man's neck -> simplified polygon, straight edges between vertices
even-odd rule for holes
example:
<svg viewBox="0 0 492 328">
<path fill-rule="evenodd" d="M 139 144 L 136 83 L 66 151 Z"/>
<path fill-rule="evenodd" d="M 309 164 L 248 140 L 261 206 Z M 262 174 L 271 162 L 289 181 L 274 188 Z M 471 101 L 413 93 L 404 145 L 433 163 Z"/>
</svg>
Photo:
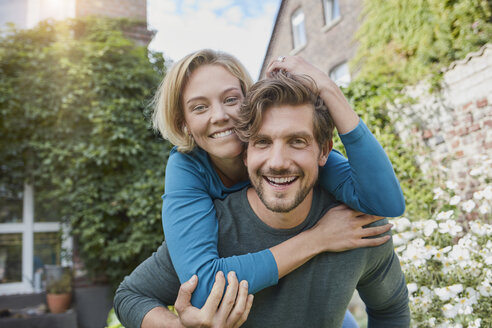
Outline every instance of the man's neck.
<svg viewBox="0 0 492 328">
<path fill-rule="evenodd" d="M 301 224 L 307 217 L 311 209 L 313 194 L 313 190 L 311 190 L 302 202 L 295 208 L 289 212 L 274 212 L 268 209 L 259 198 L 254 188 L 250 187 L 247 191 L 247 195 L 248 201 L 255 214 L 267 225 L 275 229 L 291 229 Z"/>
</svg>

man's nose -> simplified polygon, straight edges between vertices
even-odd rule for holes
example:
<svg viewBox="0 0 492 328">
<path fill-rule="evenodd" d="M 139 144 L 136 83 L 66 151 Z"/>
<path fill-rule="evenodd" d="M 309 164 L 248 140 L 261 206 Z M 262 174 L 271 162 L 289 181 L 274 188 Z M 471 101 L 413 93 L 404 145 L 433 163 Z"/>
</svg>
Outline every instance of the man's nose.
<svg viewBox="0 0 492 328">
<path fill-rule="evenodd" d="M 288 158 L 285 147 L 282 146 L 284 145 L 274 143 L 270 151 L 268 163 L 270 168 L 275 170 L 279 170 L 287 168 L 289 163 Z"/>
</svg>

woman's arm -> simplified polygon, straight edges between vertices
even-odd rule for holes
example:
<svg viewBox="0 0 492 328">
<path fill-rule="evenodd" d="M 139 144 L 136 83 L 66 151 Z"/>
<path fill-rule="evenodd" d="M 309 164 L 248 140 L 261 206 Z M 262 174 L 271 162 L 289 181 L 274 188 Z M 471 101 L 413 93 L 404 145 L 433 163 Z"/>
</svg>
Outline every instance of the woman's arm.
<svg viewBox="0 0 492 328">
<path fill-rule="evenodd" d="M 320 96 L 328 108 L 348 154 L 348 161 L 338 152 L 332 151 L 325 166 L 321 171 L 320 182 L 323 187 L 334 195 L 336 199 L 361 212 L 382 216 L 392 217 L 402 215 L 405 209 L 404 197 L 390 161 L 380 144 L 354 111 L 337 85 L 331 80 L 327 74 L 310 64 L 301 57 L 293 56 L 281 61 L 273 60 L 268 67 L 268 73 L 278 70 L 285 70 L 294 74 L 306 74 L 315 80 L 320 92 Z"/>
<path fill-rule="evenodd" d="M 317 254 L 324 251 L 340 251 L 357 247 L 371 246 L 373 242 L 378 245 L 385 242 L 385 238 L 361 239 L 367 236 L 374 236 L 381 232 L 366 229 L 361 235 L 361 225 L 364 221 L 353 215 L 336 215 L 328 212 L 318 227 L 304 232 L 270 249 L 258 252 L 225 258 L 220 258 L 217 250 L 218 226 L 214 204 L 207 188 L 213 181 L 205 179 L 207 175 L 203 169 L 182 154 L 175 154 L 170 157 L 166 170 L 166 191 L 163 208 L 163 222 L 166 240 L 174 267 L 182 283 L 189 280 L 195 273 L 198 277 L 198 285 L 192 297 L 192 304 L 196 307 L 202 307 L 211 291 L 217 271 L 226 272 L 235 271 L 240 281 L 245 280 L 249 282 L 249 292 L 253 294 L 269 286 L 276 284 L 279 279 L 304 263 Z M 338 233 L 337 227 L 343 227 L 345 234 Z M 371 222 L 378 219 L 372 217 Z M 391 226 L 385 226 L 386 231 Z"/>
</svg>

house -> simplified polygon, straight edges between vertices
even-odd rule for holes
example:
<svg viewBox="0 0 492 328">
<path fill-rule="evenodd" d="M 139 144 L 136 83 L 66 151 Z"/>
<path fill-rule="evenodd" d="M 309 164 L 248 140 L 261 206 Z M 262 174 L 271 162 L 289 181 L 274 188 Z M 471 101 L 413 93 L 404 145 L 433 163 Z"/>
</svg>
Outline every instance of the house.
<svg viewBox="0 0 492 328">
<path fill-rule="evenodd" d="M 44 295 L 42 291 L 41 275 L 44 265 L 72 265 L 71 255 L 73 245 L 68 228 L 63 226 L 55 204 L 51 203 L 30 185 L 17 181 L 13 177 L 10 186 L 0 185 L 0 309 L 13 309 L 34 306 L 44 302 Z M 49 0 L 0 0 L 0 29 L 4 29 L 6 23 L 11 22 L 21 29 L 32 28 L 39 22 L 48 18 L 58 20 L 88 16 L 102 16 L 131 18 L 142 22 L 124 33 L 140 45 L 147 46 L 153 38 L 154 32 L 147 29 L 147 0 L 65 0 L 61 1 Z M 78 313 L 78 328 L 93 327 L 95 322 L 102 322 L 96 326 L 102 326 L 112 303 L 103 296 L 109 293 L 108 288 L 96 289 L 74 290 L 77 303 L 74 313 Z M 9 323 L 0 317 L 0 326 L 9 328 Z M 10 324 L 16 327 L 21 327 L 30 323 L 15 322 Z M 67 315 L 59 320 L 73 320 L 77 315 L 73 315 L 72 319 Z M 85 305 L 83 299 L 93 303 L 92 307 Z M 45 323 L 45 326 L 61 326 L 55 323 Z M 42 318 L 36 318 L 40 323 Z M 69 323 L 63 326 L 70 327 Z"/>
<path fill-rule="evenodd" d="M 362 9 L 362 0 L 283 0 L 280 5 L 267 51 L 260 73 L 260 77 L 265 76 L 265 71 L 270 61 L 282 55 L 299 55 L 307 59 L 316 66 L 330 74 L 330 76 L 338 85 L 345 86 L 350 82 L 353 74 L 349 68 L 348 63 L 355 54 L 357 45 L 353 37 L 359 26 L 359 20 Z"/>
</svg>

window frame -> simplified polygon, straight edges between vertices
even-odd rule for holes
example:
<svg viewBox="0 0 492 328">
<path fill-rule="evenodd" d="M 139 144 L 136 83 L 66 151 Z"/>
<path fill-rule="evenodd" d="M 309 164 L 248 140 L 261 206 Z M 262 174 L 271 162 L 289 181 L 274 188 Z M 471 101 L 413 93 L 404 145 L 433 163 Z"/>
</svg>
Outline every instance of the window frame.
<svg viewBox="0 0 492 328">
<path fill-rule="evenodd" d="M 0 295 L 5 295 L 26 293 L 41 292 L 33 287 L 34 278 L 34 234 L 42 232 L 57 232 L 62 231 L 62 235 L 61 248 L 65 251 L 71 254 L 73 245 L 73 240 L 69 233 L 68 226 L 59 222 L 35 222 L 34 201 L 34 187 L 26 183 L 24 185 L 22 219 L 22 223 L 0 223 L 0 234 L 22 234 L 22 282 L 0 283 Z M 61 262 L 61 266 L 72 266 L 72 262 L 62 257 Z"/>
<path fill-rule="evenodd" d="M 329 26 L 341 19 L 340 3 L 339 0 L 322 0 L 323 9 L 323 13 L 325 26 Z M 334 8 L 338 9 L 334 11 Z M 336 12 L 337 16 L 334 16 Z M 330 15 L 327 14 L 329 13 Z"/>
<path fill-rule="evenodd" d="M 305 21 L 305 16 L 303 11 L 301 7 L 298 7 L 292 14 L 290 18 L 290 22 L 291 26 L 292 34 L 293 50 L 302 49 L 307 43 L 307 35 Z M 302 14 L 302 19 L 298 17 Z M 300 20 L 299 22 L 295 22 L 296 20 Z"/>
<path fill-rule="evenodd" d="M 331 79 L 340 87 L 347 87 L 350 83 L 352 80 L 352 76 L 350 70 L 350 68 L 347 61 L 343 61 L 335 65 L 330 69 L 328 74 L 329 74 L 330 79 Z M 346 67 L 348 74 L 349 80 L 347 84 L 336 82 L 339 81 L 340 81 L 340 79 L 336 80 L 333 77 L 333 73 L 334 73 L 342 67 Z"/>
</svg>

